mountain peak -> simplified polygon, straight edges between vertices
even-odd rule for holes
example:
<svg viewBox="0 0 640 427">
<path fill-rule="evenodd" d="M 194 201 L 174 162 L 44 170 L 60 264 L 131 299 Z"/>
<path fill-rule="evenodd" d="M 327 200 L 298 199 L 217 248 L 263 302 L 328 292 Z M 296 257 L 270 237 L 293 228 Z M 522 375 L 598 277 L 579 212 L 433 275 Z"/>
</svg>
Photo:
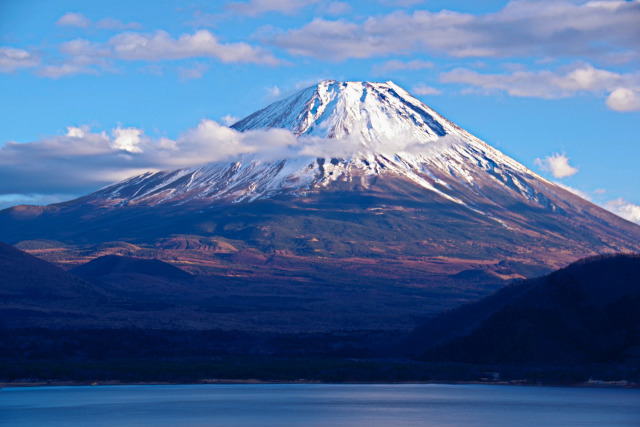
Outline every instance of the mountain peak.
<svg viewBox="0 0 640 427">
<path fill-rule="evenodd" d="M 305 135 L 336 139 L 355 137 L 365 144 L 400 138 L 409 139 L 423 143 L 430 142 L 450 133 L 462 131 L 399 86 L 390 81 L 385 83 L 352 81 L 342 82 L 331 80 L 324 80 L 317 84 L 302 90 L 282 100 L 276 102 L 236 123 L 231 127 L 240 131 L 270 128 L 281 128 L 288 129 L 298 136 Z"/>
<path fill-rule="evenodd" d="M 131 178 L 103 189 L 89 197 L 98 202 L 119 205 L 140 204 L 236 202 L 270 198 L 279 195 L 301 196 L 347 182 L 367 190 L 381 177 L 409 182 L 431 195 L 477 211 L 477 206 L 496 203 L 487 194 L 494 191 L 512 193 L 520 200 L 554 210 L 555 205 L 538 184 L 546 182 L 522 165 L 450 122 L 393 82 L 386 83 L 325 80 L 272 104 L 231 126 L 239 132 L 275 128 L 285 129 L 298 136 L 298 141 L 279 159 L 264 159 L 257 155 L 194 168 L 143 175 Z"/>
</svg>

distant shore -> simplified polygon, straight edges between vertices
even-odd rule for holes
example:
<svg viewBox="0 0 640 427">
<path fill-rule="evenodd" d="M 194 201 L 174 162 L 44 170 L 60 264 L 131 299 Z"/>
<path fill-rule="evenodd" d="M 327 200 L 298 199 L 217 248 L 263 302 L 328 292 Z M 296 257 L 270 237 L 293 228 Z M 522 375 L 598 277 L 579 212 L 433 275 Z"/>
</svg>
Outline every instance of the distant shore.
<svg viewBox="0 0 640 427">
<path fill-rule="evenodd" d="M 0 388 L 45 387 L 72 386 L 144 386 L 167 385 L 225 385 L 294 384 L 340 384 L 345 385 L 354 384 L 367 385 L 383 384 L 387 385 L 400 384 L 417 384 L 482 385 L 521 386 L 562 387 L 597 388 L 640 389 L 640 384 L 623 380 L 619 381 L 608 381 L 590 380 L 586 382 L 574 383 L 566 383 L 541 382 L 535 383 L 524 380 L 500 381 L 400 381 L 394 382 L 374 381 L 370 382 L 360 381 L 335 382 L 303 379 L 297 380 L 268 381 L 255 379 L 205 379 L 193 382 L 128 382 L 115 380 L 111 381 L 75 381 L 37 380 L 29 381 L 25 380 L 10 382 L 0 382 Z"/>
</svg>

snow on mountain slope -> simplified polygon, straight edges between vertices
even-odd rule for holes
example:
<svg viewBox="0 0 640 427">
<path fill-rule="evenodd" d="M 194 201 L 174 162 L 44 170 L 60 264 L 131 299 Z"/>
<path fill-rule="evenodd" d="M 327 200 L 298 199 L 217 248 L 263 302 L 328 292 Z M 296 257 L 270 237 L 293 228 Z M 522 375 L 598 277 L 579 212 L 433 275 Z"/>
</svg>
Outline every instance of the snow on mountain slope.
<svg viewBox="0 0 640 427">
<path fill-rule="evenodd" d="M 289 147 L 286 157 L 278 160 L 266 160 L 257 155 L 246 155 L 232 162 L 222 162 L 200 167 L 167 172 L 147 173 L 109 186 L 89 196 L 94 203 L 113 205 L 147 205 L 253 201 L 278 195 L 300 196 L 319 191 L 337 181 L 349 183 L 367 189 L 380 177 L 400 178 L 418 185 L 443 202 L 454 202 L 478 212 L 479 206 L 498 205 L 504 197 L 555 209 L 556 202 L 547 187 L 556 187 L 518 163 L 444 118 L 394 83 L 342 82 L 327 80 L 270 105 L 233 125 L 233 130 L 242 131 L 276 128 L 288 129 L 297 136 L 298 146 Z"/>
<path fill-rule="evenodd" d="M 399 137 L 411 138 L 421 142 L 431 142 L 453 130 L 453 125 L 440 117 L 434 112 L 393 83 L 346 82 L 344 83 L 327 80 L 255 113 L 235 124 L 233 128 L 241 131 L 274 127 L 289 129 L 296 135 L 310 135 L 328 138 L 342 139 L 349 135 L 355 135 L 367 145 L 375 147 L 376 143 Z"/>
</svg>

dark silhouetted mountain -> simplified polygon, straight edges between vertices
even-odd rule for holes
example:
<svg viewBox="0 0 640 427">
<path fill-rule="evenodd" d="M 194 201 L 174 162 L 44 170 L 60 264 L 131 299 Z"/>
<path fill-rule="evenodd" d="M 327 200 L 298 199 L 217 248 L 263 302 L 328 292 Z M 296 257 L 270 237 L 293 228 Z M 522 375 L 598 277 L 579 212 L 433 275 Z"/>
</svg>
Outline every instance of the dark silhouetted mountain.
<svg viewBox="0 0 640 427">
<path fill-rule="evenodd" d="M 42 326 L 56 327 L 61 319 L 73 319 L 89 315 L 90 310 L 100 305 L 107 299 L 107 295 L 98 287 L 80 278 L 76 277 L 49 263 L 10 246 L 0 242 L 0 326 L 6 327 L 29 326 L 37 325 Z"/>
<path fill-rule="evenodd" d="M 408 351 L 418 358 L 429 360 L 440 360 L 490 364 L 511 363 L 556 364 L 619 362 L 640 357 L 640 255 L 618 255 L 587 258 L 541 278 L 526 280 L 502 289 L 486 297 L 435 317 L 417 328 L 406 341 Z"/>
<path fill-rule="evenodd" d="M 193 276 L 181 269 L 159 260 L 151 259 L 141 259 L 123 256 L 113 255 L 106 255 L 74 268 L 69 271 L 69 272 L 79 277 L 89 280 L 100 278 L 108 275 L 121 274 L 129 274 L 150 276 L 168 279 L 187 279 Z"/>
<path fill-rule="evenodd" d="M 0 242 L 0 290 L 4 301 L 18 298 L 52 300 L 69 299 L 94 296 L 102 294 L 97 288 L 86 281 L 76 277 L 49 263 L 4 243 Z"/>
</svg>

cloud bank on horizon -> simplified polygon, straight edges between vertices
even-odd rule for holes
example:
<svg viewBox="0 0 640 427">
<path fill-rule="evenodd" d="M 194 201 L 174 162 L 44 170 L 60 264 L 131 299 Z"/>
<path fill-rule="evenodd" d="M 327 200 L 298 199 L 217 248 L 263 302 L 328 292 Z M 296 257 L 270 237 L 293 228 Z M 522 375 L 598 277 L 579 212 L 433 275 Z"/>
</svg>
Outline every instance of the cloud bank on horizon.
<svg viewBox="0 0 640 427">
<path fill-rule="evenodd" d="M 3 115 L 8 118 L 0 148 L 0 208 L 21 202 L 44 203 L 66 199 L 145 170 L 185 167 L 240 154 L 280 149 L 291 136 L 273 133 L 240 136 L 224 127 L 259 106 L 327 77 L 358 76 L 357 80 L 399 79 L 413 94 L 457 101 L 484 96 L 488 103 L 522 99 L 538 103 L 568 101 L 576 108 L 606 111 L 627 126 L 617 134 L 614 125 L 609 129 L 613 140 L 633 140 L 628 131 L 637 122 L 640 105 L 640 0 L 559 0 L 498 0 L 486 6 L 470 3 L 447 11 L 448 2 L 412 0 L 344 1 L 318 0 L 253 0 L 216 2 L 207 6 L 170 0 L 154 6 L 153 14 L 142 6 L 118 0 L 110 6 L 98 7 L 62 1 L 47 5 L 28 0 L 0 6 L 7 23 L 0 34 L 0 79 L 8 88 Z M 586 159 L 583 149 L 565 140 L 542 142 L 527 162 L 557 180 L 579 180 L 602 159 Z M 593 190 L 582 193 L 622 216 L 640 222 L 635 205 L 622 198 L 607 200 Z M 196 85 L 208 83 L 219 96 L 208 102 Z M 11 135 L 30 129 L 30 121 L 39 125 L 36 135 L 25 138 Z M 592 188 L 606 187 L 616 198 L 613 177 L 611 183 L 592 183 Z M 183 120 L 172 123 L 165 119 L 171 111 Z M 246 94 L 232 82 L 247 81 Z M 512 124 L 486 121 L 487 128 Z M 580 157 L 578 169 L 566 153 Z M 65 134 L 42 138 L 66 127 Z M 534 147 L 535 135 L 522 135 Z M 18 25 L 20 15 L 34 18 Z M 39 116 L 28 117 L 31 111 L 42 111 Z M 200 121 L 199 126 L 189 129 L 187 124 Z M 143 104 L 136 99 L 153 100 Z"/>
<path fill-rule="evenodd" d="M 175 139 L 147 136 L 143 129 L 119 126 L 111 130 L 95 132 L 88 126 L 68 127 L 64 135 L 59 135 L 28 143 L 9 143 L 0 148 L 0 194 L 31 194 L 43 191 L 54 192 L 59 188 L 82 192 L 149 171 L 170 170 L 201 166 L 214 162 L 235 161 L 247 155 L 266 161 L 300 157 L 311 158 L 336 156 L 341 157 L 374 151 L 391 155 L 401 152 L 431 152 L 454 142 L 442 137 L 437 144 L 426 146 L 411 138 L 390 138 L 373 147 L 368 147 L 357 137 L 348 135 L 339 139 L 305 135 L 298 136 L 286 129 L 275 128 L 252 130 L 240 132 L 212 120 L 204 119 L 198 125 L 183 132 Z"/>
<path fill-rule="evenodd" d="M 298 157 L 341 156 L 369 150 L 356 138 L 330 139 L 307 136 L 298 137 L 288 130 L 275 128 L 240 132 L 212 120 L 204 119 L 194 128 L 186 130 L 176 140 L 148 137 L 142 129 L 117 127 L 108 132 L 92 132 L 89 126 L 67 127 L 66 135 L 59 135 L 28 143 L 9 143 L 0 148 L 0 208 L 21 204 L 46 204 L 59 202 L 71 198 L 70 193 L 86 193 L 92 189 L 150 171 L 167 170 L 200 166 L 214 162 L 235 161 L 245 155 L 256 156 L 264 160 Z M 561 179 L 576 174 L 579 169 L 569 164 L 569 158 L 564 154 L 555 153 L 542 159 L 536 158 L 535 163 L 541 171 L 551 173 L 554 178 Z M 624 218 L 640 224 L 640 206 L 619 198 L 605 202 L 603 207 Z M 391 155 L 400 152 L 426 152 L 435 148 L 417 144 L 408 138 L 390 140 L 382 147 Z M 559 182 L 555 183 L 581 197 L 591 201 L 593 196 Z M 453 143 L 445 137 L 437 141 L 438 145 Z M 68 193 L 59 194 L 59 188 L 64 188 Z M 594 194 L 602 194 L 605 190 L 600 190 Z"/>
</svg>

